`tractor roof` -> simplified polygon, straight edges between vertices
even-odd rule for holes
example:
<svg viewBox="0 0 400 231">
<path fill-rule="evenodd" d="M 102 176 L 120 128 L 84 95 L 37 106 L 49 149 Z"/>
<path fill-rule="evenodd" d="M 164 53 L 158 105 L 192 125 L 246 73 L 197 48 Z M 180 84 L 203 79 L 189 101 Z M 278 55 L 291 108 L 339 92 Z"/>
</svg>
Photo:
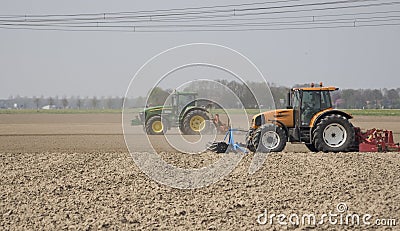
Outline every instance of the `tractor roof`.
<svg viewBox="0 0 400 231">
<path fill-rule="evenodd" d="M 291 90 L 295 91 L 301 90 L 306 91 L 336 91 L 340 89 L 336 87 L 323 87 L 321 82 L 320 86 L 315 86 L 314 88 L 314 84 L 310 84 L 312 85 L 309 87 L 296 87 Z"/>
<path fill-rule="evenodd" d="M 321 81 L 318 86 L 317 84 L 311 83 L 309 87 L 304 87 L 292 88 L 293 91 L 299 90 L 308 91 L 335 91 L 339 89 L 339 88 L 331 86 L 325 87 Z"/>
<path fill-rule="evenodd" d="M 311 87 L 295 88 L 291 89 L 294 91 L 298 90 L 309 91 L 335 91 L 339 89 L 339 88 L 331 86 L 327 87 L 321 87 L 317 86 L 319 87 Z"/>
</svg>

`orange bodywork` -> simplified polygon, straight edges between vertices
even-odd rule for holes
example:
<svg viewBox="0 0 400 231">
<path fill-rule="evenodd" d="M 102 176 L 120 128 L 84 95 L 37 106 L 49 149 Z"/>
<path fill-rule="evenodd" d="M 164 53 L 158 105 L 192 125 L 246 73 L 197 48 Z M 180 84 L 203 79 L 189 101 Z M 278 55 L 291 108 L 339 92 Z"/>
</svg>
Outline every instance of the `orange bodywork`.
<svg viewBox="0 0 400 231">
<path fill-rule="evenodd" d="M 267 123 L 268 122 L 272 123 L 274 121 L 278 121 L 284 124 L 289 128 L 295 127 L 294 126 L 294 114 L 293 116 L 294 110 L 292 109 L 278 109 L 276 110 L 268 111 L 258 114 L 253 117 L 252 126 L 255 129 L 259 127 L 255 124 L 255 118 L 261 115 L 264 117 L 264 121 Z"/>
</svg>

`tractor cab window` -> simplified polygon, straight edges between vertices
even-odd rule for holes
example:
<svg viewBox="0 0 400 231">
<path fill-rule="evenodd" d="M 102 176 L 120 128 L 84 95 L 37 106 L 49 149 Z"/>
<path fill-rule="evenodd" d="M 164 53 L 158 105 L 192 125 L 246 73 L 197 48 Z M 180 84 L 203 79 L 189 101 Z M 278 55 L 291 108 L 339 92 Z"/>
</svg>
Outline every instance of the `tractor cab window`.
<svg viewBox="0 0 400 231">
<path fill-rule="evenodd" d="M 322 91 L 321 94 L 321 110 L 329 108 L 333 107 L 332 106 L 331 99 L 329 91 Z"/>
<path fill-rule="evenodd" d="M 293 103 L 292 104 L 293 108 L 299 108 L 300 104 L 300 92 L 297 90 L 293 92 L 292 97 L 293 97 L 292 100 Z"/>
<path fill-rule="evenodd" d="M 302 125 L 304 126 L 308 126 L 312 117 L 318 112 L 321 110 L 321 92 L 319 91 L 303 91 L 303 95 L 301 104 L 302 116 Z"/>
<path fill-rule="evenodd" d="M 179 96 L 178 94 L 177 104 L 178 110 L 179 112 L 183 110 L 185 107 L 190 106 L 195 106 L 195 95 L 188 95 L 180 94 Z"/>
<path fill-rule="evenodd" d="M 189 104 L 189 106 L 194 106 L 195 96 L 193 95 L 180 95 L 179 98 L 179 106 L 184 107 Z"/>
</svg>

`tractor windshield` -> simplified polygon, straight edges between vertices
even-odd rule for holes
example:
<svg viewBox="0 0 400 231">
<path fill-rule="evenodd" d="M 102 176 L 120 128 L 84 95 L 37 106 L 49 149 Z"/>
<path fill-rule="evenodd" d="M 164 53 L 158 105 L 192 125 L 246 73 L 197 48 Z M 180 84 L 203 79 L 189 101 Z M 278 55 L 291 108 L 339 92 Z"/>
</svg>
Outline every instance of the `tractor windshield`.
<svg viewBox="0 0 400 231">
<path fill-rule="evenodd" d="M 194 94 L 174 94 L 172 98 L 172 105 L 174 109 L 175 107 L 176 113 L 178 113 L 179 114 L 182 110 L 188 106 L 195 106 L 196 95 Z"/>
<path fill-rule="evenodd" d="M 308 125 L 312 117 L 317 113 L 328 108 L 332 107 L 329 91 L 303 91 L 303 95 L 301 104 L 302 114 L 303 116 L 302 121 L 302 125 Z"/>
<path fill-rule="evenodd" d="M 195 96 L 193 95 L 180 95 L 179 98 L 179 105 L 180 107 L 184 107 L 188 105 L 189 104 L 191 105 L 189 106 L 194 106 Z"/>
</svg>

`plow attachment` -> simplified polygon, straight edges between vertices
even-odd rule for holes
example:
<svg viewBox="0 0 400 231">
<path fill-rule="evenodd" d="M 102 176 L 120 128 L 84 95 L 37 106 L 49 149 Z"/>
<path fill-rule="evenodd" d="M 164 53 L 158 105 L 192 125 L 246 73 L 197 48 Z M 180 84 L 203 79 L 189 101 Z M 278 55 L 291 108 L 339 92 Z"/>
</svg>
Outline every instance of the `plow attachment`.
<svg viewBox="0 0 400 231">
<path fill-rule="evenodd" d="M 229 128 L 225 136 L 224 141 L 220 142 L 215 142 L 211 143 L 209 147 L 207 149 L 210 151 L 218 153 L 233 152 L 242 151 L 240 152 L 246 153 L 248 152 L 244 146 L 243 144 L 235 143 L 234 138 L 233 132 L 237 131 L 244 132 L 246 131 L 244 131 L 239 129 L 235 129 Z M 228 138 L 228 142 L 224 142 L 227 140 Z"/>
<path fill-rule="evenodd" d="M 225 153 L 227 150 L 229 146 L 226 142 L 213 142 L 207 149 L 210 151 L 218 153 Z"/>
<path fill-rule="evenodd" d="M 389 130 L 375 129 L 370 129 L 363 133 L 359 127 L 354 127 L 356 136 L 355 140 L 358 144 L 359 152 L 400 152 L 400 147 L 399 143 L 394 143 L 393 136 L 393 132 Z"/>
</svg>

